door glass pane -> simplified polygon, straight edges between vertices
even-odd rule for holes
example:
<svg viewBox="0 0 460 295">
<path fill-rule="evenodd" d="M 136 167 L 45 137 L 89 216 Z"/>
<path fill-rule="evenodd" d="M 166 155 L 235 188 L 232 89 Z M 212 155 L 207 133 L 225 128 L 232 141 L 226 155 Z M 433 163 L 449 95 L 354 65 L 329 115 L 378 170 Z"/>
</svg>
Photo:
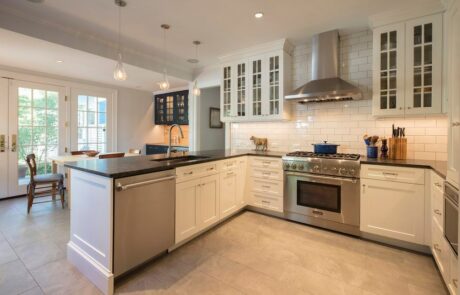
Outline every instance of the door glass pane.
<svg viewBox="0 0 460 295">
<path fill-rule="evenodd" d="M 78 96 L 78 110 L 85 111 L 87 111 L 87 96 L 79 95 Z"/>
<path fill-rule="evenodd" d="M 18 180 L 19 184 L 27 183 L 29 172 L 25 162 L 26 156 L 31 153 L 35 154 L 37 166 L 37 174 L 51 173 L 51 161 L 50 157 L 58 154 L 59 132 L 59 115 L 58 111 L 59 107 L 59 93 L 55 91 L 48 91 L 45 89 L 36 89 L 24 87 L 18 87 L 18 107 L 17 111 L 18 117 L 18 136 L 17 140 L 18 162 Z"/>
<path fill-rule="evenodd" d="M 78 108 L 79 110 L 77 114 L 78 118 L 77 123 L 77 146 L 78 150 L 95 150 L 101 152 L 107 152 L 107 137 L 106 133 L 107 123 L 107 98 L 94 96 L 78 95 Z"/>
</svg>

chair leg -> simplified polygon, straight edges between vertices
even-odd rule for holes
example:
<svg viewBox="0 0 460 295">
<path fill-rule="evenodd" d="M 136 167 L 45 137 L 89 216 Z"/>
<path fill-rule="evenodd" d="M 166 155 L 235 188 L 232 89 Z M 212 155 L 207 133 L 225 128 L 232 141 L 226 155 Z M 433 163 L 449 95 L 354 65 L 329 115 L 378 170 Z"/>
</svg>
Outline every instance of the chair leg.
<svg viewBox="0 0 460 295">
<path fill-rule="evenodd" d="M 29 184 L 28 187 L 28 203 L 27 212 L 29 215 L 33 202 L 34 193 L 35 189 L 33 185 Z"/>
<path fill-rule="evenodd" d="M 56 183 L 53 183 L 52 186 L 52 200 L 55 201 L 56 199 Z"/>
<path fill-rule="evenodd" d="M 61 182 L 63 181 L 59 182 L 59 188 L 61 201 L 62 207 L 62 209 L 64 209 L 65 203 L 65 194 L 63 182 Z"/>
</svg>

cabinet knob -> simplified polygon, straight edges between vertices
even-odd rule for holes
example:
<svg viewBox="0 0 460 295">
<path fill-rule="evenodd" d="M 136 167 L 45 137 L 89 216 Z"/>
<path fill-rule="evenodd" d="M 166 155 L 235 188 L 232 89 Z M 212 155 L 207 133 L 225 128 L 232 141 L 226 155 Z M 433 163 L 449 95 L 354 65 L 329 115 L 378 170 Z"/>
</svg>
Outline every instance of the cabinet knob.
<svg viewBox="0 0 460 295">
<path fill-rule="evenodd" d="M 460 126 L 460 122 L 452 122 L 451 126 L 452 124 L 452 127 L 455 127 Z"/>
<path fill-rule="evenodd" d="M 441 249 L 440 249 L 438 244 L 434 244 L 433 246 L 436 251 L 440 253 L 442 252 Z"/>
<path fill-rule="evenodd" d="M 407 109 L 411 109 L 411 107 L 407 107 Z"/>
<path fill-rule="evenodd" d="M 440 216 L 442 215 L 441 211 L 439 209 L 435 209 L 434 212 L 436 214 Z"/>
</svg>

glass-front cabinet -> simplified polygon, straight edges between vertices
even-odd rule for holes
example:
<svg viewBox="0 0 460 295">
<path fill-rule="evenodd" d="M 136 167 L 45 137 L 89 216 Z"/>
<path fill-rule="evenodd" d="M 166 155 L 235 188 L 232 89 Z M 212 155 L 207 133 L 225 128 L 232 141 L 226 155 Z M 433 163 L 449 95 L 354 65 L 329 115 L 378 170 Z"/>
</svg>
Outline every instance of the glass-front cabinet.
<svg viewBox="0 0 460 295">
<path fill-rule="evenodd" d="M 441 91 L 442 59 L 442 15 L 439 14 L 374 29 L 373 48 L 373 114 L 377 116 L 388 116 L 418 114 L 441 113 L 442 96 Z"/>
<path fill-rule="evenodd" d="M 291 56 L 287 53 L 291 50 L 286 50 L 286 40 L 282 40 L 283 42 L 278 43 L 280 49 L 269 51 L 265 50 L 260 54 L 253 54 L 251 57 L 246 54 L 227 56 L 221 68 L 221 121 L 228 122 L 261 121 L 284 120 L 290 116 L 288 103 L 284 101 L 284 95 L 290 90 L 289 79 L 291 63 Z"/>
<path fill-rule="evenodd" d="M 155 109 L 154 116 L 154 121 L 156 125 L 171 125 L 173 124 L 188 125 L 188 89 L 183 91 L 179 91 L 168 93 L 158 94 L 154 96 L 154 105 Z"/>
<path fill-rule="evenodd" d="M 407 85 L 405 102 L 407 114 L 414 114 L 437 113 L 441 113 L 441 100 L 442 52 L 442 15 L 434 15 L 411 21 L 406 24 L 406 68 L 407 75 L 406 80 Z"/>
</svg>

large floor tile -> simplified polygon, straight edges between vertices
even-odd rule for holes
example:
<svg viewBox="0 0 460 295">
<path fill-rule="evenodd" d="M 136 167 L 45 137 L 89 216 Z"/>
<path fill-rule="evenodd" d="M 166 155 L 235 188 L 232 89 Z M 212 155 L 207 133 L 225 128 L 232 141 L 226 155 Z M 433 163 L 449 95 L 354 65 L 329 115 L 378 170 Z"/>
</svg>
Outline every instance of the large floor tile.
<svg viewBox="0 0 460 295">
<path fill-rule="evenodd" d="M 0 265 L 16 260 L 18 258 L 16 254 L 13 250 L 9 244 L 6 240 L 0 240 Z"/>
<path fill-rule="evenodd" d="M 16 260 L 11 262 L 0 265 L 0 294 L 13 295 L 20 294 L 33 288 L 37 286 L 34 280 L 23 264 L 20 260 Z"/>
<path fill-rule="evenodd" d="M 50 262 L 65 258 L 66 252 L 61 249 L 56 243 L 51 240 L 43 240 L 31 243 L 22 245 L 15 248 L 17 254 L 26 266 L 30 270 L 34 269 Z"/>
</svg>

